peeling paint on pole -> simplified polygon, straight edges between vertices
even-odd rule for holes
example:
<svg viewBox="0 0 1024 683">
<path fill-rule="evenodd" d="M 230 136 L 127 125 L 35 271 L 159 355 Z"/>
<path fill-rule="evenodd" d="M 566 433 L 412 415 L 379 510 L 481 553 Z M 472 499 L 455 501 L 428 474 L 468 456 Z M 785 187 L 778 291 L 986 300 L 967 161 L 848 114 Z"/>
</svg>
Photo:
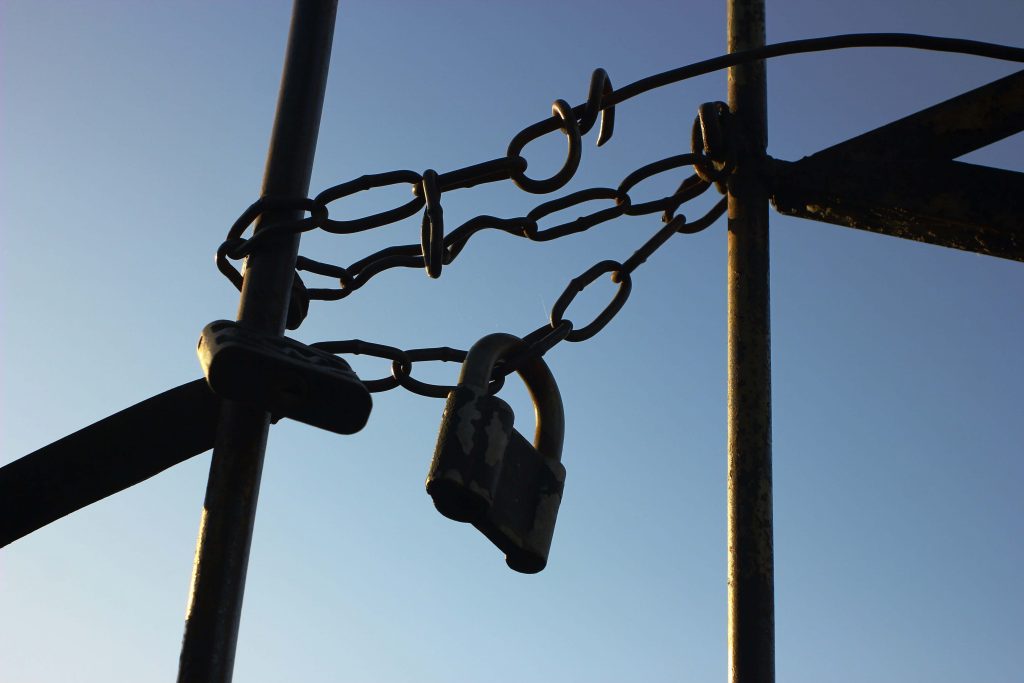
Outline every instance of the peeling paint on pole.
<svg viewBox="0 0 1024 683">
<path fill-rule="evenodd" d="M 729 106 L 743 135 L 735 172 L 729 181 L 728 282 L 728 630 L 729 680 L 733 683 L 774 682 L 774 626 L 772 506 L 768 195 L 762 173 L 767 144 L 766 79 L 764 61 L 731 68 L 728 81 Z M 761 47 L 765 40 L 765 8 L 763 0 L 728 0 L 728 47 L 731 52 Z"/>
</svg>

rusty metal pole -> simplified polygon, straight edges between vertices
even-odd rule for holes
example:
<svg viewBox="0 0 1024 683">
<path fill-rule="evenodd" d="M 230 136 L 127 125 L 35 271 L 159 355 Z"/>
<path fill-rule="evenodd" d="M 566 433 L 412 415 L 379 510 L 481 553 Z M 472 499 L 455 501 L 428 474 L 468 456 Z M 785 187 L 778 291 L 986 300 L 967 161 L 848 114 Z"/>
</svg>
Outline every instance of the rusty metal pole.
<svg viewBox="0 0 1024 683">
<path fill-rule="evenodd" d="M 178 683 L 227 683 L 231 681 L 249 553 L 270 418 L 269 414 L 225 400 L 222 409 L 199 530 L 178 675 Z M 325 92 L 338 0 L 295 0 L 261 195 L 307 197 Z M 275 243 L 275 248 L 256 252 L 247 260 L 238 314 L 238 321 L 254 330 L 276 334 L 284 332 L 299 241 L 298 235 Z M 266 213 L 255 228 L 301 217 L 301 212 L 281 211 Z"/>
<path fill-rule="evenodd" d="M 768 195 L 760 170 L 766 159 L 767 130 L 765 65 L 763 61 L 730 68 L 728 78 L 729 105 L 743 138 L 737 168 L 729 183 L 728 222 L 728 649 L 730 683 L 772 683 L 774 679 L 774 606 L 771 437 Z M 765 0 L 727 0 L 729 52 L 758 48 L 765 44 Z"/>
</svg>

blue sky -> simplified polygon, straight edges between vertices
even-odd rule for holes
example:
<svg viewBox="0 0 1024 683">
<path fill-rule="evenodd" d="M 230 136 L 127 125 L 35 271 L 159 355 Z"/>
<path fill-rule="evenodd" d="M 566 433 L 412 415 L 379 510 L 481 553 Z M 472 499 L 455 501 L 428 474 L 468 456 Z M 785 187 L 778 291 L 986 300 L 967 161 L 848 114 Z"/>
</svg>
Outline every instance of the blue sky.
<svg viewBox="0 0 1024 683">
<path fill-rule="evenodd" d="M 635 273 L 632 299 L 606 330 L 589 342 L 560 345 L 547 356 L 565 398 L 567 483 L 549 566 L 539 576 L 516 576 L 477 532 L 439 517 L 423 490 L 443 403 L 397 391 L 377 395 L 369 424 L 358 436 L 340 437 L 284 421 L 271 431 L 236 663 L 238 681 L 705 681 L 725 678 L 725 226 L 722 222 L 697 236 L 677 236 Z M 1017 681 L 1024 624 L 1022 564 L 1024 265 L 773 215 L 772 308 L 778 679 L 790 681 Z M 3 354 L 0 463 L 7 462 L 114 412 L 200 375 L 194 344 L 205 323 L 234 315 L 238 294 L 215 270 L 212 256 L 234 218 L 258 195 L 290 11 L 288 3 L 37 2 L 6 2 L 0 12 L 0 263 Z M 312 191 L 365 174 L 401 168 L 447 170 L 501 156 L 514 133 L 549 114 L 554 98 L 582 102 L 592 69 L 603 66 L 616 86 L 725 51 L 725 3 L 542 3 L 341 3 Z M 207 453 L 0 550 L 0 680 L 21 682 L 170 680 L 176 670 L 186 595 L 209 460 Z M 314 303 L 299 340 L 362 338 L 402 347 L 467 346 L 491 331 L 525 334 L 539 326 L 568 281 L 599 260 L 626 258 L 661 225 L 649 218 L 624 219 L 554 243 L 536 244 L 498 233 L 478 235 L 437 281 L 414 269 L 386 272 L 341 303 Z M 769 64 L 769 154 L 792 160 L 1016 70 L 1016 65 L 968 57 L 874 49 L 777 59 Z M 768 4 L 769 42 L 857 31 L 906 31 L 1019 44 L 1024 4 L 1002 0 L 821 2 L 797 0 Z M 587 136 L 580 173 L 564 191 L 617 183 L 639 165 L 685 151 L 696 107 L 726 96 L 724 72 L 653 92 L 619 106 L 615 138 L 599 150 Z M 304 237 L 302 254 L 345 265 L 385 246 L 418 241 L 418 217 L 365 235 Z M 489 185 L 444 196 L 446 223 L 453 226 L 478 213 L 517 217 L 544 199 Z M 354 217 L 405 202 L 405 187 L 352 197 L 336 215 Z M 966 158 L 1019 171 L 1024 141 L 1019 135 Z M 556 169 L 564 143 L 547 139 L 526 148 L 532 174 Z M 603 306 L 613 287 L 603 280 L 580 297 L 567 316 L 582 323 Z M 506 392 L 524 433 L 532 430 L 524 391 L 513 381 Z M 450 383 L 456 365 L 416 368 L 417 376 Z M 384 364 L 356 357 L 352 364 L 365 378 L 387 374 Z M 637 189 L 651 195 L 672 190 L 680 178 L 667 175 Z"/>
</svg>

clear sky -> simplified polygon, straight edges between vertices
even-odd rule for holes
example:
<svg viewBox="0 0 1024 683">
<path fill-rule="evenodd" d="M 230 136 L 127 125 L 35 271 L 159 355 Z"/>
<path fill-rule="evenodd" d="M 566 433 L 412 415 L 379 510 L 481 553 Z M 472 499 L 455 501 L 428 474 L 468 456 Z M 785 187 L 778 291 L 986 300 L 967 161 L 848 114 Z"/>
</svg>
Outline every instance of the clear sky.
<svg viewBox="0 0 1024 683">
<path fill-rule="evenodd" d="M 565 400 L 567 483 L 549 565 L 539 576 L 516 575 L 482 536 L 437 514 L 423 488 L 443 403 L 397 391 L 377 395 L 369 425 L 357 436 L 341 437 L 283 421 L 270 434 L 235 671 L 237 681 L 712 681 L 725 679 L 725 221 L 696 236 L 678 235 L 635 274 L 632 299 L 605 331 L 588 343 L 560 345 L 547 356 Z M 772 307 L 778 680 L 794 683 L 863 681 L 1022 682 L 1024 463 L 1024 264 L 772 216 Z M 233 220 L 258 195 L 291 7 L 286 2 L 67 2 L 14 0 L 0 8 L 0 238 L 2 357 L 1 464 L 136 402 L 199 376 L 194 344 L 205 323 L 234 315 L 238 294 L 214 269 L 213 254 Z M 583 102 L 592 69 L 605 67 L 618 86 L 725 50 L 725 2 L 525 2 L 341 2 L 312 191 L 364 174 L 403 168 L 449 170 L 502 155 L 515 132 L 549 114 L 554 98 Z M 0 550 L 0 682 L 173 680 L 209 455 L 204 454 Z M 316 303 L 295 338 L 305 341 L 358 338 L 404 347 L 467 346 L 491 331 L 525 334 L 542 324 L 567 281 L 601 259 L 624 259 L 661 225 L 651 217 L 621 220 L 555 243 L 532 243 L 499 233 L 479 234 L 437 281 L 416 269 L 387 272 L 341 303 Z M 769 154 L 792 160 L 1017 70 L 1017 65 L 961 56 L 874 49 L 777 59 L 769 64 Z M 906 31 L 1020 44 L 1024 4 L 1016 0 L 776 0 L 768 5 L 769 42 L 857 31 Z M 600 150 L 587 135 L 581 172 L 564 191 L 617 183 L 639 165 L 686 151 L 697 105 L 726 97 L 724 72 L 635 98 L 619 107 L 615 138 Z M 418 241 L 418 217 L 368 234 L 303 238 L 303 254 L 345 265 L 387 245 Z M 476 214 L 521 216 L 542 199 L 490 185 L 444 196 L 445 220 L 451 227 Z M 406 201 L 406 187 L 354 196 L 331 215 L 355 217 Z M 968 156 L 971 161 L 1020 170 L 1024 139 L 1019 136 Z M 564 143 L 553 136 L 526 149 L 533 174 L 556 169 Z M 614 291 L 602 280 L 567 315 L 582 324 Z M 532 432 L 526 396 L 513 380 L 507 391 L 524 433 Z M 453 382 L 458 366 L 434 363 L 416 376 Z M 352 363 L 365 378 L 386 375 L 385 363 L 357 357 Z M 682 177 L 667 175 L 636 192 L 669 192 Z"/>
</svg>

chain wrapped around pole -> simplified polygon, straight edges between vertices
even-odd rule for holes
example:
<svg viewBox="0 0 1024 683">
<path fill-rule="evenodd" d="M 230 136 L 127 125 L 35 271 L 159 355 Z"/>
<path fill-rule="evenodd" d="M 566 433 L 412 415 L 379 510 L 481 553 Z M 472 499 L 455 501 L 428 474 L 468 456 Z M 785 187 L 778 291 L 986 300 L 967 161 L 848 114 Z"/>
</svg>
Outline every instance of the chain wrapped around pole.
<svg viewBox="0 0 1024 683">
<path fill-rule="evenodd" d="M 1024 49 L 973 41 L 908 34 L 852 34 L 815 39 L 792 41 L 742 50 L 651 76 L 615 90 L 605 69 L 593 71 L 586 101 L 574 107 L 559 98 L 551 106 L 552 116 L 527 126 L 512 137 L 504 156 L 445 172 L 401 170 L 365 175 L 322 190 L 315 198 L 261 197 L 235 221 L 216 253 L 217 268 L 240 290 L 245 277 L 230 262 L 273 247 L 283 239 L 316 229 L 335 234 L 351 234 L 389 225 L 421 213 L 420 243 L 390 246 L 344 267 L 297 256 L 287 327 L 295 330 L 305 318 L 311 300 L 334 301 L 347 297 L 377 275 L 393 268 L 423 268 L 431 279 L 440 277 L 444 267 L 454 262 L 471 238 L 482 230 L 497 230 L 539 243 L 580 233 L 623 216 L 641 216 L 660 212 L 664 226 L 625 261 L 603 260 L 569 282 L 551 310 L 549 323 L 524 336 L 520 350 L 494 368 L 494 383 L 564 340 L 572 342 L 587 340 L 603 329 L 625 304 L 632 287 L 631 274 L 676 233 L 693 234 L 708 228 L 726 212 L 725 198 L 692 223 L 676 211 L 713 186 L 723 195 L 736 165 L 736 154 L 744 146 L 743 131 L 725 102 L 702 103 L 692 126 L 690 151 L 647 164 L 628 174 L 616 188 L 592 187 L 541 203 L 523 216 L 504 218 L 481 214 L 448 231 L 444 225 L 442 203 L 444 193 L 507 180 L 529 194 L 548 194 L 563 188 L 574 176 L 582 160 L 582 137 L 597 126 L 597 147 L 609 142 L 614 130 L 616 105 L 646 92 L 701 75 L 778 56 L 856 47 L 898 47 L 953 52 L 1024 63 Z M 443 347 L 407 350 L 358 340 L 322 342 L 314 346 L 336 353 L 364 354 L 392 361 L 392 376 L 365 382 L 370 391 L 386 391 L 400 386 L 424 396 L 445 396 L 449 387 L 425 383 L 412 377 L 413 362 L 464 360 L 465 351 Z M 399 206 L 355 219 L 331 219 L 329 205 L 354 194 L 396 184 L 409 184 L 412 198 Z M 593 321 L 579 328 L 563 316 L 578 293 L 607 273 L 620 288 L 609 304 Z M 529 164 L 522 154 L 529 143 L 558 130 L 567 138 L 567 153 L 560 169 L 548 178 L 537 179 L 526 175 Z M 645 179 L 688 166 L 693 168 L 673 194 L 637 203 L 629 193 Z M 595 201 L 612 201 L 612 205 L 543 230 L 538 223 L 550 214 Z M 262 227 L 254 236 L 242 237 L 249 227 L 267 214 L 284 210 L 303 212 L 303 217 Z M 336 280 L 337 287 L 307 287 L 298 272 L 306 272 Z"/>
</svg>

